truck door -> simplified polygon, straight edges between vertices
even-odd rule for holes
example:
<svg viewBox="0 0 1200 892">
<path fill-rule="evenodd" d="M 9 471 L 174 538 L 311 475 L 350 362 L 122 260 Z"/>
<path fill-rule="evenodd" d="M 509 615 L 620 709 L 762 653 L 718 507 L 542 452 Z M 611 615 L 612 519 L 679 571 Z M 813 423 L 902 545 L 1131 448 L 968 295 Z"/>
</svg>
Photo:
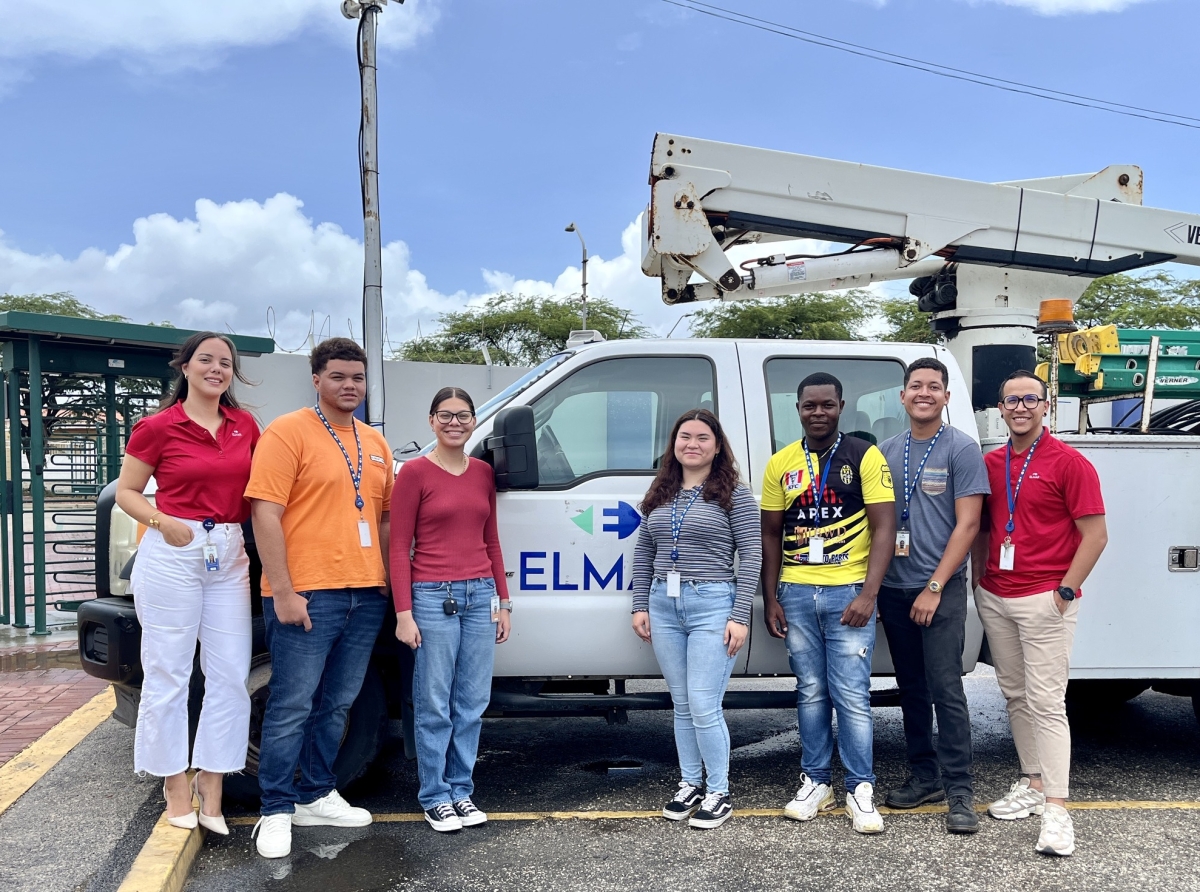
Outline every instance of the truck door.
<svg viewBox="0 0 1200 892">
<path fill-rule="evenodd" d="M 635 636 L 630 627 L 632 559 L 641 520 L 637 507 L 654 475 L 675 419 L 687 409 L 703 407 L 716 411 L 728 427 L 737 453 L 745 456 L 745 426 L 734 346 L 714 342 L 694 350 L 648 355 L 645 346 L 610 345 L 585 351 L 565 374 L 530 392 L 528 403 L 534 410 L 541 486 L 536 491 L 501 493 L 497 512 L 509 584 L 515 606 L 512 641 L 496 651 L 496 676 L 656 676 L 661 674 L 651 648 Z M 694 346 L 677 342 L 672 348 Z"/>
</svg>

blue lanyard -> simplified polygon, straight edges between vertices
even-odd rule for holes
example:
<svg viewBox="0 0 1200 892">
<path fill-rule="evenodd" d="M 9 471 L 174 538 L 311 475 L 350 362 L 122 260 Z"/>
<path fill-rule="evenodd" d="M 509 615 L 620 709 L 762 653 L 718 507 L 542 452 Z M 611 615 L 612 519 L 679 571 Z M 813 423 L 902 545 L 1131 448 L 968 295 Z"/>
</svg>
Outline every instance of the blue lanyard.
<svg viewBox="0 0 1200 892">
<path fill-rule="evenodd" d="M 910 452 L 910 446 L 912 441 L 911 430 L 907 432 L 906 437 L 904 451 L 904 506 L 902 511 L 901 520 L 905 521 L 909 520 L 911 499 L 914 493 L 924 467 L 933 450 L 935 445 L 941 434 L 947 428 L 944 422 L 931 441 L 924 456 L 919 464 L 910 486 L 909 470 Z"/>
<path fill-rule="evenodd" d="M 1009 511 L 1009 517 L 1005 527 L 1007 533 L 1011 534 L 1015 530 L 1014 517 L 1016 504 L 1024 478 L 1037 446 L 1044 435 L 1044 430 L 1030 447 L 1019 475 L 1015 492 L 1012 485 L 1011 464 L 1012 454 L 1011 439 L 1006 445 L 1006 489 Z"/>
<path fill-rule="evenodd" d="M 358 456 L 357 471 L 351 461 L 350 457 L 338 436 L 318 405 L 313 408 L 331 436 L 335 440 L 345 459 L 355 490 L 355 506 L 361 512 L 365 504 L 360 492 L 363 466 L 362 448 L 354 419 L 352 419 L 352 429 L 354 433 Z"/>
<path fill-rule="evenodd" d="M 802 448 L 805 455 L 815 510 L 814 524 L 820 526 L 820 512 L 823 495 L 826 484 L 826 477 L 832 468 L 834 457 L 843 439 L 843 434 L 839 432 L 836 442 L 830 452 L 828 462 L 824 471 L 820 476 L 818 484 L 818 478 L 814 476 L 814 472 L 806 437 L 802 442 Z M 819 458 L 817 469 L 819 470 Z"/>
<path fill-rule="evenodd" d="M 677 493 L 672 503 L 671 524 L 672 550 L 671 557 L 673 567 L 679 558 L 678 542 L 681 535 L 684 520 L 688 512 L 702 492 L 704 484 L 703 483 L 694 490 L 692 497 L 685 508 L 682 515 L 677 515 L 678 501 L 680 493 Z"/>
</svg>

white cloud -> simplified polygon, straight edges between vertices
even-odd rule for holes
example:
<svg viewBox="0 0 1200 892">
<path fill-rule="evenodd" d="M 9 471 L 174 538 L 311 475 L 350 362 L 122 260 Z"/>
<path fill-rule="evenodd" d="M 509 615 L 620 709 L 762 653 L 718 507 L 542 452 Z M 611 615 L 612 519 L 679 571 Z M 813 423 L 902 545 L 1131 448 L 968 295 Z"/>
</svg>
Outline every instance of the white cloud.
<svg viewBox="0 0 1200 892">
<path fill-rule="evenodd" d="M 989 0 L 1012 6 L 1027 8 L 1043 15 L 1063 15 L 1077 13 L 1093 13 L 1118 12 L 1139 3 L 1150 2 L 1152 0 Z"/>
<path fill-rule="evenodd" d="M 337 0 L 178 0 L 85 0 L 64 5 L 18 0 L 0 0 L 0 59 L 26 60 L 45 55 L 59 55 L 82 60 L 114 55 L 127 62 L 169 68 L 211 64 L 228 49 L 275 44 L 291 39 L 312 28 L 352 39 L 355 24 L 342 18 Z M 440 0 L 409 0 L 402 6 L 388 3 L 379 21 L 378 36 L 382 47 L 405 48 L 430 31 L 438 17 Z"/>
</svg>

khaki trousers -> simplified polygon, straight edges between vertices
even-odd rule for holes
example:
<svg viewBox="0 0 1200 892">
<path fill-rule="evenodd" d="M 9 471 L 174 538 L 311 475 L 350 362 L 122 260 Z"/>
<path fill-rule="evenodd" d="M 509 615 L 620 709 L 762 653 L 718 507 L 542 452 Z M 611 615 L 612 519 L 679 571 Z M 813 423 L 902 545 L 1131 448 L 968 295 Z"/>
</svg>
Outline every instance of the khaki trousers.
<svg viewBox="0 0 1200 892">
<path fill-rule="evenodd" d="M 1077 599 L 1068 605 L 1065 615 L 1059 614 L 1053 591 L 1017 598 L 1002 598 L 979 587 L 975 592 L 977 610 L 986 634 L 1000 688 L 1005 697 L 1013 736 L 1023 774 L 1041 775 L 1045 795 L 1049 798 L 1068 798 L 1071 739 L 1065 703 L 1070 658 L 1079 607 Z"/>
</svg>

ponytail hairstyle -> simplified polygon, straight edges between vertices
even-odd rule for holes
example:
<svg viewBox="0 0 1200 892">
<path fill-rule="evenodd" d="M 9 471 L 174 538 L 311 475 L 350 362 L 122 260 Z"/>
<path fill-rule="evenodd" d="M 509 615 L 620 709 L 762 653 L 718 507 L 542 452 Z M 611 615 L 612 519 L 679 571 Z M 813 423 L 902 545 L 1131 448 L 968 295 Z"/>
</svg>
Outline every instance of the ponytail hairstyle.
<svg viewBox="0 0 1200 892">
<path fill-rule="evenodd" d="M 188 399 L 188 384 L 182 367 L 189 363 L 203 342 L 210 339 L 222 340 L 231 351 L 233 379 L 249 385 L 250 381 L 242 374 L 237 348 L 229 337 L 220 333 L 208 331 L 194 333 L 181 344 L 169 365 L 177 374 L 172 390 L 161 403 L 158 411 L 162 411 Z M 241 409 L 242 407 L 233 395 L 233 380 L 231 380 L 230 386 L 220 397 L 220 405 L 228 408 Z"/>
<path fill-rule="evenodd" d="M 717 443 L 718 450 L 714 458 L 709 475 L 703 486 L 702 494 L 705 501 L 716 502 L 727 512 L 733 509 L 733 491 L 741 481 L 738 467 L 729 442 L 717 417 L 708 409 L 692 409 L 682 414 L 674 424 L 660 463 L 659 470 L 639 508 L 643 516 L 647 516 L 656 508 L 673 500 L 681 490 L 683 476 L 682 467 L 675 455 L 675 443 L 681 426 L 688 421 L 700 421 L 710 428 Z"/>
</svg>

